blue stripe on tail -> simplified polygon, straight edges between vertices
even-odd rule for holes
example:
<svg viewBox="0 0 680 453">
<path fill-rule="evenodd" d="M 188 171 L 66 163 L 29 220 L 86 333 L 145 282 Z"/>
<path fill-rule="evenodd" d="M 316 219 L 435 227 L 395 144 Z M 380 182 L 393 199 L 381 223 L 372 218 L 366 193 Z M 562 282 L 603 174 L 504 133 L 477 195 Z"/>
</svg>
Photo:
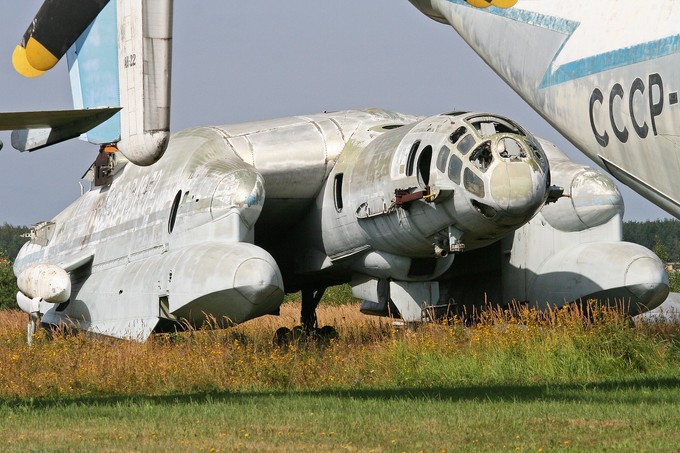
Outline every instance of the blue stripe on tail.
<svg viewBox="0 0 680 453">
<path fill-rule="evenodd" d="M 74 45 L 68 50 L 67 55 L 74 107 L 75 109 L 102 107 L 107 106 L 114 107 L 120 105 L 118 55 L 117 1 L 110 1 L 93 22 L 76 41 Z M 83 138 L 91 143 L 100 144 L 120 141 L 121 135 L 120 112 L 113 117 L 85 134 Z"/>
</svg>

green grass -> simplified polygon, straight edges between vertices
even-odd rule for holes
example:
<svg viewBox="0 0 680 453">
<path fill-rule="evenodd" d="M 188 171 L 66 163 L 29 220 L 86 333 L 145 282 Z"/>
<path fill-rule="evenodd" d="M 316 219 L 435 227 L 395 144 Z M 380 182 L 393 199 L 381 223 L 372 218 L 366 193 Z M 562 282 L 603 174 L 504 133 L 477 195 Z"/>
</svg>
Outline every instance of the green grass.
<svg viewBox="0 0 680 453">
<path fill-rule="evenodd" d="M 680 443 L 677 412 L 680 407 L 680 379 L 674 376 L 658 376 L 642 380 L 612 381 L 574 385 L 521 385 L 459 386 L 432 389 L 410 388 L 278 393 L 217 393 L 155 397 L 105 398 L 26 401 L 20 403 L 0 405 L 0 449 L 4 451 L 90 451 L 94 450 L 151 451 L 185 450 L 204 451 L 231 451 L 237 449 L 256 451 L 337 451 L 348 448 L 363 451 L 475 451 L 479 450 L 542 451 L 674 451 Z"/>
<path fill-rule="evenodd" d="M 332 286 L 326 289 L 323 298 L 323 304 L 330 305 L 340 305 L 361 303 L 361 301 L 352 295 L 352 287 L 348 284 L 344 284 L 342 285 Z M 297 302 L 301 302 L 301 292 L 297 292 L 295 293 L 287 294 L 284 299 L 284 303 Z"/>
<path fill-rule="evenodd" d="M 357 314 L 357 306 L 336 306 L 320 309 L 321 323 L 337 325 L 341 338 L 328 344 L 303 343 L 280 349 L 271 343 L 273 332 L 280 326 L 296 322 L 300 306 L 287 303 L 280 318 L 265 318 L 225 331 L 200 331 L 153 339 L 144 344 L 93 338 L 83 335 L 49 337 L 38 335 L 32 348 L 25 347 L 23 314 L 0 314 L 0 451 L 236 451 L 339 451 L 345 449 L 360 451 L 558 451 L 676 451 L 680 441 L 680 325 L 642 325 L 631 328 L 627 319 L 612 311 L 594 311 L 589 319 L 570 309 L 541 313 L 528 310 L 488 313 L 473 327 L 460 323 L 424 326 L 415 331 L 391 329 L 390 323 Z"/>
</svg>

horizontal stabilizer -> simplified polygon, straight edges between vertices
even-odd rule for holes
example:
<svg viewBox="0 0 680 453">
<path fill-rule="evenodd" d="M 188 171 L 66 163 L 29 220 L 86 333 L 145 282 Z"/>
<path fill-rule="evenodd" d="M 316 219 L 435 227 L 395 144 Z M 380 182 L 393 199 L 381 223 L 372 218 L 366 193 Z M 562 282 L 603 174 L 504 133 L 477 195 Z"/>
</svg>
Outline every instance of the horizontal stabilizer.
<svg viewBox="0 0 680 453">
<path fill-rule="evenodd" d="M 110 118 L 122 109 L 118 107 L 106 107 L 93 109 L 54 111 L 24 112 L 0 113 L 0 130 L 13 130 L 12 137 L 12 146 L 20 151 L 32 151 L 73 138 L 77 137 L 95 127 Z"/>
</svg>

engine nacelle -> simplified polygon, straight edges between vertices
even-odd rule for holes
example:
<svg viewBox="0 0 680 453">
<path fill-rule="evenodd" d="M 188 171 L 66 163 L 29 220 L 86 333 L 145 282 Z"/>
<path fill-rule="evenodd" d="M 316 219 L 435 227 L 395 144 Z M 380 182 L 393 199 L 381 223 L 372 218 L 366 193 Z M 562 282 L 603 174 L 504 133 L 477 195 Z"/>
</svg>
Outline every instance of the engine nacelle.
<svg viewBox="0 0 680 453">
<path fill-rule="evenodd" d="M 456 112 L 423 119 L 417 123 L 389 129 L 362 147 L 351 141 L 329 177 L 323 202 L 323 242 L 326 254 L 333 259 L 348 252 L 366 246 L 389 254 L 414 258 L 432 258 L 444 256 L 443 250 L 454 252 L 473 249 L 493 243 L 527 222 L 545 203 L 550 178 L 547 160 L 539 144 L 533 137 L 512 121 L 495 115 Z"/>
<path fill-rule="evenodd" d="M 17 284 L 21 292 L 30 299 L 41 299 L 47 302 L 54 303 L 62 303 L 69 300 L 71 293 L 71 281 L 70 277 L 66 271 L 58 266 L 51 264 L 40 263 L 32 265 L 23 270 L 18 277 Z"/>
<path fill-rule="evenodd" d="M 538 139 L 549 158 L 553 183 L 564 188 L 565 198 L 545 206 L 540 212 L 553 228 L 565 232 L 577 232 L 605 224 L 617 215 L 623 218 L 624 208 L 622 196 L 615 184 L 610 178 L 594 169 L 571 161 L 551 143 L 544 140 Z"/>
<path fill-rule="evenodd" d="M 622 304 L 625 311 L 633 315 L 655 308 L 665 300 L 669 292 L 668 278 L 662 262 L 653 252 L 639 245 L 625 242 L 595 242 L 561 250 L 547 260 L 536 270 L 536 276 L 528 282 L 527 297 L 528 301 L 537 301 L 536 305 L 541 308 L 552 305 L 560 305 L 564 302 L 595 299 L 613 304 Z"/>
</svg>

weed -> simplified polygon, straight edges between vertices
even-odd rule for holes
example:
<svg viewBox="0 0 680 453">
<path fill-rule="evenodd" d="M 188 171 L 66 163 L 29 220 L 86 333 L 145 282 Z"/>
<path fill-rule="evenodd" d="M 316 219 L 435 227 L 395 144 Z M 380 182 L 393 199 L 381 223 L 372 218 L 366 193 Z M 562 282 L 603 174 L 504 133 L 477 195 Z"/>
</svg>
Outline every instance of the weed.
<svg viewBox="0 0 680 453">
<path fill-rule="evenodd" d="M 472 322 L 465 323 L 457 318 L 445 323 L 424 325 L 415 330 L 395 330 L 390 320 L 361 315 L 356 305 L 322 306 L 319 310 L 320 325 L 331 324 L 338 330 L 339 336 L 323 344 L 307 341 L 294 342 L 284 349 L 273 344 L 273 334 L 279 327 L 296 325 L 299 312 L 299 303 L 286 303 L 279 317 L 268 316 L 228 329 L 212 329 L 223 324 L 211 319 L 201 328 L 182 333 L 156 335 L 145 343 L 117 340 L 76 332 L 66 335 L 40 331 L 35 335 L 33 347 L 27 347 L 25 337 L 25 314 L 9 311 L 0 312 L 0 398 L 6 400 L 97 396 L 167 395 L 198 392 L 243 392 L 304 391 L 384 388 L 444 388 L 463 385 L 588 382 L 600 379 L 630 379 L 657 373 L 676 373 L 680 367 L 680 330 L 677 325 L 643 325 L 631 327 L 629 320 L 618 309 L 592 305 L 540 311 L 521 306 L 505 309 L 493 308 L 477 313 Z"/>
</svg>

